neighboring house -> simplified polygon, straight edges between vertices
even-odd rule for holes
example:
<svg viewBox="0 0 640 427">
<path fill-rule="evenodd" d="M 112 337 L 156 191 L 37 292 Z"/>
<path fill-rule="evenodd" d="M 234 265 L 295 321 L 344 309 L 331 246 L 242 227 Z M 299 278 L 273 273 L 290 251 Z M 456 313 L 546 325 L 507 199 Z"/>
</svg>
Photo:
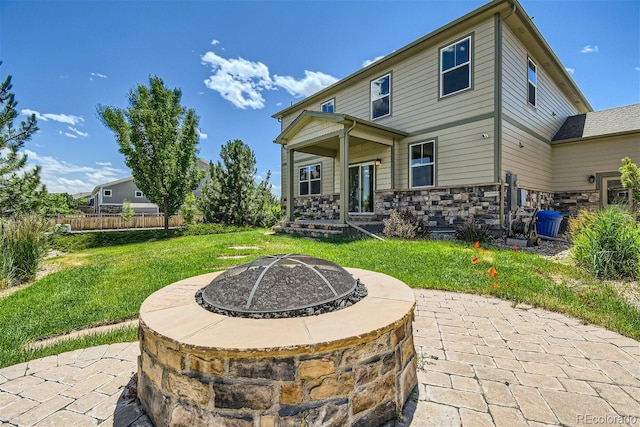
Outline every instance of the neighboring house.
<svg viewBox="0 0 640 427">
<path fill-rule="evenodd" d="M 100 214 L 110 214 L 122 212 L 123 204 L 125 200 L 129 201 L 131 207 L 136 214 L 148 213 L 149 214 L 158 214 L 159 210 L 158 206 L 150 202 L 136 186 L 133 177 L 128 177 L 119 180 L 99 185 L 94 189 L 92 193 L 94 212 Z"/>
<path fill-rule="evenodd" d="M 129 201 L 131 207 L 136 214 L 156 214 L 160 213 L 159 207 L 147 199 L 142 192 L 136 185 L 133 177 L 128 177 L 119 180 L 99 185 L 95 187 L 91 194 L 89 203 L 93 208 L 93 213 L 101 213 L 105 214 L 118 213 L 122 212 L 123 204 L 125 200 Z M 203 159 L 198 159 L 198 167 L 205 170 L 206 174 L 195 191 L 194 193 L 198 198 L 205 182 L 209 180 L 208 172 L 209 168 L 209 163 Z"/>
<path fill-rule="evenodd" d="M 282 146 L 282 196 L 288 219 L 332 219 L 344 223 L 356 219 L 379 220 L 388 216 L 393 209 L 410 210 L 436 228 L 450 228 L 470 219 L 498 231 L 504 226 L 508 213 L 521 205 L 575 214 L 578 209 L 598 207 L 629 194 L 618 187 L 621 159 L 626 156 L 640 164 L 640 104 L 594 113 L 590 105 L 517 0 L 495 0 L 273 115 L 281 122 L 281 132 L 274 141 Z"/>
</svg>

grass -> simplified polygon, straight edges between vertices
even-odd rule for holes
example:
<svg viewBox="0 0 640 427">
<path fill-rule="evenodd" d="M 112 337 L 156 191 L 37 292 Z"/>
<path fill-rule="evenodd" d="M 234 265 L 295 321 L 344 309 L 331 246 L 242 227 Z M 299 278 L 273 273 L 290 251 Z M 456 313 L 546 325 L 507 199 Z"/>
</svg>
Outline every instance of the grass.
<svg viewBox="0 0 640 427">
<path fill-rule="evenodd" d="M 252 230 L 226 234 L 171 237 L 153 235 L 145 240 L 138 235 L 131 235 L 136 244 L 121 235 L 117 245 L 78 250 L 47 261 L 60 265 L 62 270 L 47 276 L 26 288 L 0 301 L 0 367 L 77 348 L 136 339 L 135 329 L 127 329 L 105 335 L 89 336 L 40 350 L 26 350 L 25 345 L 30 342 L 98 324 L 110 323 L 135 317 L 143 300 L 156 290 L 183 278 L 225 269 L 261 255 L 285 253 L 303 253 L 328 259 L 345 266 L 376 270 L 398 278 L 413 287 L 467 292 L 493 296 L 565 313 L 582 319 L 586 323 L 595 323 L 636 339 L 640 339 L 640 312 L 627 304 L 609 286 L 591 279 L 575 268 L 552 262 L 535 254 L 490 248 L 478 248 L 444 241 L 358 240 L 314 240 L 285 236 L 266 235 L 264 230 Z M 248 255 L 245 259 L 222 259 L 226 255 Z M 85 243 L 76 245 L 66 242 L 66 249 L 87 247 Z M 498 271 L 497 277 L 490 277 L 487 271 L 492 265 Z M 230 246 L 254 246 L 260 249 L 231 249 Z M 574 283 L 582 283 L 578 288 L 569 287 Z M 479 261 L 474 265 L 471 260 L 476 257 Z"/>
</svg>

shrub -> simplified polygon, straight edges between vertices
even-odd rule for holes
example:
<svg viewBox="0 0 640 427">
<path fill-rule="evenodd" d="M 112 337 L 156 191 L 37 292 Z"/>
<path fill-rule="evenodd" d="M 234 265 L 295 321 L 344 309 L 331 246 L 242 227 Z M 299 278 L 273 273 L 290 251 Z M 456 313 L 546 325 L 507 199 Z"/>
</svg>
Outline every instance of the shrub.
<svg viewBox="0 0 640 427">
<path fill-rule="evenodd" d="M 201 213 L 200 212 L 197 206 L 197 200 L 194 193 L 189 193 L 186 197 L 184 202 L 180 210 L 180 214 L 181 214 L 184 220 L 185 224 L 190 225 L 194 224 L 197 216 Z"/>
<path fill-rule="evenodd" d="M 577 219 L 569 220 L 569 227 L 573 240 L 573 245 L 571 253 L 577 265 L 584 268 L 599 278 L 636 278 L 640 276 L 640 226 L 633 214 L 619 206 L 609 206 L 607 209 L 595 212 L 582 211 Z"/>
<path fill-rule="evenodd" d="M 48 225 L 38 216 L 26 216 L 25 217 L 6 220 L 1 223 L 0 244 L 0 283 L 7 285 L 17 285 L 34 279 L 39 265 L 46 252 L 47 246 L 45 232 Z"/>
<path fill-rule="evenodd" d="M 389 237 L 395 237 L 405 239 L 427 238 L 431 231 L 431 228 L 425 225 L 422 219 L 417 219 L 413 213 L 408 210 L 402 211 L 392 210 L 389 218 L 384 220 L 384 227 L 383 234 Z"/>
<path fill-rule="evenodd" d="M 488 226 L 478 224 L 472 221 L 467 221 L 461 226 L 456 229 L 455 233 L 456 239 L 467 242 L 490 242 L 493 237 L 491 232 Z"/>
</svg>

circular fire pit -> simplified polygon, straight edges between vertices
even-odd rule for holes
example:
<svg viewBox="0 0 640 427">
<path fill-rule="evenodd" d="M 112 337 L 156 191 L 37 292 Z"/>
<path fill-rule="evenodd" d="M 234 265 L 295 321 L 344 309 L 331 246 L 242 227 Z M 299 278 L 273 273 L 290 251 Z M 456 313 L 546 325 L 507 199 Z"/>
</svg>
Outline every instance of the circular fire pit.
<svg viewBox="0 0 640 427">
<path fill-rule="evenodd" d="M 302 256 L 287 255 L 280 257 L 266 257 L 223 273 L 212 273 L 183 280 L 154 293 L 142 304 L 140 312 L 140 335 L 141 355 L 139 363 L 138 395 L 147 414 L 156 426 L 174 425 L 259 426 L 319 425 L 326 426 L 375 426 L 395 417 L 417 383 L 416 362 L 411 323 L 415 304 L 413 292 L 401 282 L 387 275 L 359 269 L 344 269 L 328 261 Z M 296 286 L 295 275 L 289 276 L 294 270 L 300 272 L 306 285 Z M 305 287 L 315 279 L 319 280 L 313 288 Z M 305 296 L 297 294 L 297 288 L 304 289 Z M 275 272 L 273 281 L 265 276 Z"/>
</svg>

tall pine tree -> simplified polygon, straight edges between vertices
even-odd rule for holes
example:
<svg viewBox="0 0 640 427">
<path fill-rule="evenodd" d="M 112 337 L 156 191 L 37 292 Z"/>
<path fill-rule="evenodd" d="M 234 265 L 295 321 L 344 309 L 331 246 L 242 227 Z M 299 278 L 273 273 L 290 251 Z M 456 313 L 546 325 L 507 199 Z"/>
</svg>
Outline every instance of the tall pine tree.
<svg viewBox="0 0 640 427">
<path fill-rule="evenodd" d="M 222 148 L 220 155 L 222 162 L 210 163 L 210 180 L 204 185 L 199 202 L 199 206 L 206 222 L 213 222 L 239 226 L 265 226 L 272 225 L 275 220 L 272 206 L 279 203 L 271 192 L 271 186 L 268 182 L 271 173 L 267 172 L 267 178 L 258 185 L 255 180 L 256 170 L 256 158 L 252 150 L 241 140 L 228 141 Z"/>
<path fill-rule="evenodd" d="M 129 93 L 129 108 L 125 108 L 98 106 L 98 113 L 105 125 L 115 133 L 120 147 L 120 151 L 125 157 L 125 162 L 132 171 L 135 183 L 150 201 L 156 204 L 165 215 L 164 228 L 168 229 L 170 216 L 178 212 L 186 197 L 197 188 L 204 172 L 198 168 L 197 150 L 198 138 L 197 133 L 198 117 L 193 109 L 187 109 L 180 105 L 181 91 L 177 89 L 169 90 L 158 76 L 151 76 L 149 87 L 141 84 Z"/>
<path fill-rule="evenodd" d="M 0 85 L 0 216 L 7 216 L 33 212 L 40 206 L 40 201 L 47 192 L 40 180 L 40 167 L 26 169 L 27 155 L 20 151 L 24 145 L 38 130 L 35 114 L 20 122 L 18 128 L 14 128 L 13 123 L 17 116 L 15 96 L 11 92 L 12 86 L 9 74 Z"/>
</svg>

